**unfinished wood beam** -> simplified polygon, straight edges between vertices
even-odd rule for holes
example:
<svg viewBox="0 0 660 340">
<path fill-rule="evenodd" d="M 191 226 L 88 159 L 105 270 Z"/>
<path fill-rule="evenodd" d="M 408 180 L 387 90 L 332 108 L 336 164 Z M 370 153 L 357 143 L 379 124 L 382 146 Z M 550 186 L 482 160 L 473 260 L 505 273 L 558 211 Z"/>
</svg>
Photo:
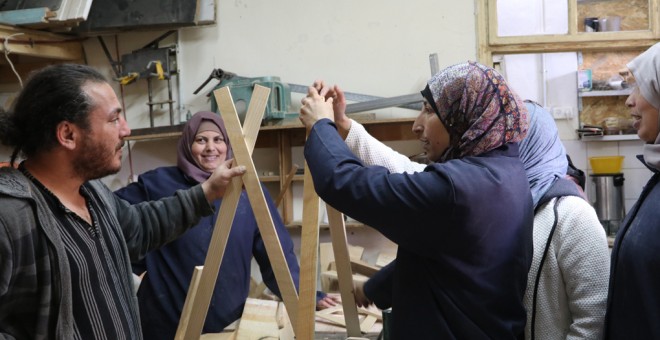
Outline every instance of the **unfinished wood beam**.
<svg viewBox="0 0 660 340">
<path fill-rule="evenodd" d="M 10 54 L 25 55 L 42 58 L 71 61 L 78 61 L 84 59 L 82 45 L 83 38 L 72 37 L 41 31 L 17 28 L 12 26 L 0 25 L 0 52 L 5 53 L 5 42 Z"/>
<path fill-rule="evenodd" d="M 224 120 L 237 164 L 245 166 L 247 171 L 243 177 L 243 183 L 268 255 L 282 298 L 292 323 L 297 322 L 298 294 L 291 276 L 290 270 L 282 249 L 276 229 L 261 186 L 257 172 L 251 157 L 251 150 L 254 146 L 254 141 L 249 145 L 242 137 L 240 122 L 230 92 L 227 86 L 214 91 L 219 110 Z M 264 106 L 268 96 L 263 98 Z M 255 101 L 254 92 L 251 101 Z"/>
<path fill-rule="evenodd" d="M 368 263 L 364 261 L 360 260 L 351 259 L 350 261 L 350 265 L 353 271 L 369 277 L 373 276 L 376 273 L 381 269 Z"/>
<path fill-rule="evenodd" d="M 280 187 L 280 192 L 277 197 L 275 201 L 275 206 L 279 207 L 283 199 L 289 190 L 294 177 L 298 168 L 298 165 L 294 164 L 293 165 L 286 178 L 282 185 Z"/>
<path fill-rule="evenodd" d="M 239 177 L 234 177 L 226 189 L 210 242 L 204 265 L 204 270 L 200 278 L 200 282 L 194 295 L 193 306 L 188 323 L 182 327 L 180 322 L 181 331 L 175 339 L 199 339 L 204 324 L 222 260 L 242 189 L 243 179 Z M 244 135 L 244 144 L 250 145 L 250 151 L 254 146 L 264 112 L 266 100 L 271 91 L 267 88 L 258 85 L 254 87 L 253 96 L 246 115 Z"/>
<path fill-rule="evenodd" d="M 361 336 L 361 332 L 356 302 L 355 302 L 353 278 L 347 240 L 346 232 L 344 223 L 343 214 L 327 204 L 326 204 L 335 261 L 337 267 L 338 281 L 342 302 L 347 331 L 347 335 L 357 337 Z"/>
<path fill-rule="evenodd" d="M 196 266 L 194 269 L 193 274 L 187 295 L 185 299 L 179 324 L 175 335 L 175 339 L 180 339 L 183 335 L 188 326 L 189 321 L 192 313 L 193 305 L 199 284 L 201 276 L 203 270 L 203 266 Z"/>
<path fill-rule="evenodd" d="M 313 340 L 315 328 L 316 293 L 318 264 L 319 230 L 319 213 L 320 199 L 316 193 L 314 188 L 312 178 L 306 161 L 304 171 L 303 196 L 303 211 L 301 231 L 301 239 L 299 287 L 298 322 L 294 324 L 296 336 L 297 340 Z"/>
<path fill-rule="evenodd" d="M 280 333 L 277 319 L 278 301 L 263 300 L 248 298 L 245 305 L 236 333 L 236 340 L 266 339 L 280 339 Z"/>
</svg>

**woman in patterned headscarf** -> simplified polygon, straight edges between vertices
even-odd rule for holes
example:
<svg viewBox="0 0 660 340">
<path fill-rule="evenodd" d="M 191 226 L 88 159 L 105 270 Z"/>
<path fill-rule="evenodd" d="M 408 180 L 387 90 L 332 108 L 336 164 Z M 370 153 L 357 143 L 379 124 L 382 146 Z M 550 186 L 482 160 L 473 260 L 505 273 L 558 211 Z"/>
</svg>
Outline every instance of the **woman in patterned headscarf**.
<svg viewBox="0 0 660 340">
<path fill-rule="evenodd" d="M 432 163 L 419 173 L 392 173 L 386 167 L 366 166 L 349 150 L 332 123 L 334 98 L 339 93 L 317 81 L 303 101 L 300 118 L 310 132 L 305 147 L 305 155 L 317 192 L 328 204 L 378 230 L 398 245 L 397 261 L 381 271 L 380 275 L 392 277 L 391 296 L 385 297 L 392 305 L 392 334 L 395 339 L 421 338 L 512 339 L 523 336 L 526 315 L 522 302 L 532 253 L 532 201 L 526 175 L 518 154 L 518 142 L 524 138 L 528 125 L 525 105 L 494 69 L 475 63 L 463 63 L 446 68 L 429 80 L 428 85 L 423 91 L 424 106 L 412 127 Z M 346 128 L 341 122 L 338 130 L 345 136 Z"/>
<path fill-rule="evenodd" d="M 640 139 L 645 142 L 642 156 L 637 157 L 652 171 L 652 176 L 643 188 L 638 200 L 626 215 L 617 234 L 612 253 L 610 282 L 606 316 L 605 339 L 660 339 L 660 261 L 660 210 L 658 206 L 660 199 L 660 44 L 659 42 L 631 61 L 627 66 L 635 79 L 636 87 L 626 101 L 626 105 L 630 108 L 634 126 Z"/>
<path fill-rule="evenodd" d="M 557 128 L 551 114 L 535 103 L 525 102 L 530 122 L 527 135 L 520 143 L 520 154 L 530 186 L 535 209 L 533 236 L 534 251 L 524 299 L 527 315 L 525 339 L 601 338 L 603 329 L 604 311 L 609 273 L 609 252 L 605 233 L 592 206 L 582 197 L 577 185 L 564 178 L 568 165 L 565 149 L 558 136 Z M 414 162 L 371 137 L 360 123 L 349 120 L 340 106 L 335 112 L 335 121 L 339 127 L 347 126 L 345 143 L 366 165 L 383 165 L 393 172 L 423 172 L 426 165 Z M 391 277 L 384 271 L 378 273 L 363 285 L 357 284 L 355 288 L 361 302 L 367 304 L 372 302 L 383 308 L 391 306 Z M 338 100 L 344 100 L 341 90 L 337 88 Z"/>
</svg>

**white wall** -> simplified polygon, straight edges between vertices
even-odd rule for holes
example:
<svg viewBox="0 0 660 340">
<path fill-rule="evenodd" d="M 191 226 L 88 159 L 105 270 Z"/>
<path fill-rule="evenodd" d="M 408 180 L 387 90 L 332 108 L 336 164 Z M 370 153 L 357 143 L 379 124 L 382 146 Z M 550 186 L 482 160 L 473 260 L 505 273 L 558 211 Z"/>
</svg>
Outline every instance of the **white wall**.
<svg viewBox="0 0 660 340">
<path fill-rule="evenodd" d="M 191 94 L 209 75 L 215 67 L 247 77 L 278 76 L 285 82 L 307 85 L 318 79 L 339 84 L 346 91 L 385 97 L 409 94 L 421 90 L 430 76 L 429 54 L 437 53 L 440 68 L 476 58 L 476 39 L 473 1 L 426 0 L 410 2 L 365 0 L 359 1 L 340 0 L 331 2 L 241 0 L 218 2 L 216 26 L 180 29 L 178 37 L 173 36 L 162 42 L 161 47 L 177 41 L 179 47 L 180 91 L 173 91 L 177 106 L 175 124 L 184 119 L 186 113 L 210 109 L 210 104 L 205 96 L 217 82 L 212 80 L 198 96 Z M 175 164 L 176 140 L 165 139 L 145 142 L 132 142 L 130 153 L 125 149 L 122 172 L 103 180 L 113 189 L 124 186 L 132 176 L 158 166 Z M 146 82 L 139 82 L 123 87 L 129 127 L 140 128 L 149 126 L 146 102 Z M 349 229 L 349 243 L 366 247 L 365 259 L 373 263 L 380 250 L 393 251 L 394 245 L 371 228 Z M 163 32 L 132 32 L 104 37 L 115 58 L 143 46 Z M 112 77 L 107 60 L 95 38 L 84 42 L 88 63 L 103 70 L 107 76 Z M 381 117 L 418 114 L 405 109 L 383 109 L 376 112 Z M 392 143 L 404 152 L 412 154 L 419 152 L 419 144 L 414 142 Z M 254 158 L 262 169 L 267 168 L 268 153 L 257 150 Z M 301 189 L 293 186 L 296 194 L 294 215 L 301 217 Z M 156 113 L 156 126 L 169 124 L 169 114 Z M 293 93 L 291 112 L 297 112 L 302 95 Z M 293 228 L 291 232 L 298 254 L 300 245 L 299 231 Z M 326 230 L 321 232 L 321 241 L 330 241 Z M 163 98 L 165 88 L 161 83 L 159 98 Z M 294 150 L 294 157 L 301 157 L 302 150 Z M 253 270 L 253 275 L 259 278 L 259 273 Z"/>
<path fill-rule="evenodd" d="M 295 1 L 277 2 L 253 0 L 218 2 L 216 26 L 180 29 L 179 46 L 180 91 L 173 91 L 177 107 L 175 124 L 187 113 L 210 109 L 206 95 L 217 82 L 213 81 L 198 95 L 191 94 L 209 75 L 215 67 L 247 77 L 278 76 L 285 82 L 307 85 L 318 79 L 340 84 L 346 91 L 386 97 L 413 93 L 422 89 L 430 75 L 429 54 L 438 53 L 440 68 L 476 57 L 476 40 L 473 2 L 432 1 L 428 0 L 409 3 L 394 1 L 349 1 L 317 2 Z M 174 162 L 172 141 L 133 142 L 131 155 L 134 175 L 163 164 Z M 149 127 L 145 94 L 147 84 L 142 80 L 124 87 L 124 99 L 130 128 Z M 121 55 L 141 47 L 159 36 L 162 32 L 134 32 L 105 37 L 112 53 Z M 107 76 L 113 76 L 97 39 L 90 39 L 84 43 L 88 63 L 104 70 Z M 125 166 L 119 174 L 106 179 L 106 183 L 113 188 L 125 185 L 131 173 L 130 162 L 125 160 Z M 379 116 L 408 115 L 417 113 L 402 109 L 383 109 L 378 111 Z M 156 126 L 169 124 L 169 116 L 166 112 L 156 115 Z M 291 112 L 297 112 L 301 95 L 293 93 Z M 174 36 L 160 44 L 164 46 L 178 39 Z M 161 83 L 161 99 L 165 89 Z"/>
</svg>

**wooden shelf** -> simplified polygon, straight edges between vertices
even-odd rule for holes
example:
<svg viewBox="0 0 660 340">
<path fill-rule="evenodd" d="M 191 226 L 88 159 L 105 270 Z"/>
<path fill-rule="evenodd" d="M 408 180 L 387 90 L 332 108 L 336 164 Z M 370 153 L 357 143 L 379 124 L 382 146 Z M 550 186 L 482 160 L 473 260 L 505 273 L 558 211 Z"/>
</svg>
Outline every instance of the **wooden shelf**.
<svg viewBox="0 0 660 340">
<path fill-rule="evenodd" d="M 265 176 L 259 176 L 259 180 L 262 182 L 279 182 L 280 180 L 280 179 L 279 175 L 269 175 Z"/>
<path fill-rule="evenodd" d="M 0 51 L 4 51 L 5 45 L 12 54 L 64 61 L 79 61 L 84 59 L 83 53 L 82 42 L 85 38 L 74 37 L 47 32 L 27 29 L 4 25 L 0 24 L 0 38 L 4 41 L 9 39 L 8 44 L 0 44 Z"/>
<path fill-rule="evenodd" d="M 145 128 L 131 129 L 131 135 L 125 138 L 125 140 L 130 141 L 149 140 L 154 139 L 173 138 L 177 138 L 181 135 L 183 128 L 185 124 L 178 124 L 180 125 L 165 126 L 159 127 Z"/>
<path fill-rule="evenodd" d="M 578 96 L 581 97 L 589 97 L 610 96 L 627 96 L 631 94 L 632 93 L 632 89 L 630 88 L 626 88 L 628 89 L 615 90 L 593 91 L 578 92 Z"/>
<path fill-rule="evenodd" d="M 622 135 L 614 135 L 592 136 L 584 136 L 580 139 L 585 142 L 598 142 L 619 141 L 627 141 L 640 140 L 637 134 L 624 134 Z"/>
<path fill-rule="evenodd" d="M 279 184 L 281 192 L 287 176 L 292 167 L 292 148 L 304 145 L 306 133 L 304 126 L 297 118 L 268 121 L 261 127 L 256 141 L 255 148 L 268 148 L 279 154 L 279 168 L 272 172 L 278 174 L 260 176 L 259 180 L 263 183 L 275 183 Z M 348 116 L 364 125 L 366 130 L 373 136 L 381 141 L 416 140 L 417 136 L 412 132 L 412 125 L 416 117 L 411 117 L 376 119 L 374 114 L 352 114 Z M 131 135 L 124 139 L 128 141 L 141 141 L 171 138 L 178 138 L 181 134 L 184 124 L 156 127 L 149 128 L 132 129 Z M 300 228 L 301 222 L 290 222 L 293 218 L 293 200 L 292 191 L 288 189 L 281 204 L 282 218 L 289 228 Z M 298 174 L 294 176 L 293 181 L 298 183 L 304 181 L 304 175 Z M 362 227 L 361 223 L 350 222 L 345 225 L 349 228 Z M 320 229 L 327 229 L 329 225 L 321 225 Z"/>
<path fill-rule="evenodd" d="M 364 125 L 367 130 L 373 135 L 377 135 L 381 141 L 402 140 L 416 139 L 416 137 L 412 132 L 412 127 L 415 117 L 377 119 L 373 118 L 364 118 L 356 117 L 355 120 Z M 128 141 L 137 141 L 168 138 L 178 138 L 181 134 L 184 124 L 177 125 L 131 129 L 131 135 L 124 139 Z M 297 119 L 288 119 L 274 120 L 266 123 L 267 125 L 261 126 L 259 137 L 263 134 L 267 139 L 269 134 L 278 131 L 295 131 L 296 137 L 302 137 L 303 140 L 299 140 L 292 145 L 302 145 L 304 141 L 304 128 L 301 122 Z"/>
<path fill-rule="evenodd" d="M 368 227 L 362 223 L 355 221 L 348 221 L 346 222 L 345 223 L 345 227 L 348 228 L 357 228 Z M 291 223 L 284 225 L 288 228 L 293 229 L 298 228 L 298 229 L 302 228 L 302 222 L 300 221 L 292 221 Z M 327 224 L 320 224 L 319 227 L 321 229 L 329 229 L 329 225 Z"/>
</svg>

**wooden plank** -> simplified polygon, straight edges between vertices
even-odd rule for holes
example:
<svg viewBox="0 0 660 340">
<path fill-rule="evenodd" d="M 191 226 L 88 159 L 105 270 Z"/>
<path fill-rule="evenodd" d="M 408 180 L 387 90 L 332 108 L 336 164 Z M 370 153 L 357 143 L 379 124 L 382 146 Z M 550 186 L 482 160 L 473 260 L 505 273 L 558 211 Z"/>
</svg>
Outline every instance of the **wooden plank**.
<svg viewBox="0 0 660 340">
<path fill-rule="evenodd" d="M 376 316 L 371 315 L 367 315 L 362 321 L 360 325 L 361 332 L 366 333 L 368 333 L 373 327 L 378 320 Z"/>
<path fill-rule="evenodd" d="M 242 189 L 243 178 L 235 177 L 226 189 L 211 239 L 204 266 L 206 270 L 202 273 L 193 304 L 193 309 L 187 326 L 183 329 L 181 337 L 176 339 L 198 339 L 201 333 L 217 278 L 231 228 Z M 258 132 L 258 126 L 253 121 L 262 119 L 265 109 L 265 100 L 257 100 L 254 105 L 250 103 L 248 110 L 249 114 L 246 118 L 245 139 L 241 144 L 254 146 Z M 253 98 L 265 96 L 267 98 L 270 90 L 266 88 L 267 92 L 257 86 L 253 94 Z M 239 123 L 238 134 L 243 135 Z"/>
<path fill-rule="evenodd" d="M 280 174 L 288 173 L 293 164 L 293 159 L 291 147 L 291 139 L 292 141 L 291 133 L 287 133 L 282 131 L 278 131 L 279 139 L 279 158 Z M 293 219 L 293 197 L 292 190 L 286 190 L 282 200 L 282 205 L 281 210 L 282 214 L 282 218 L 285 224 L 290 223 Z M 280 190 L 283 190 L 283 185 L 281 182 Z M 295 168 L 299 168 L 297 164 Z"/>
<path fill-rule="evenodd" d="M 13 10 L 0 11 L 0 24 L 11 25 L 27 25 L 37 23 L 44 23 L 48 22 L 48 17 L 52 17 L 53 13 L 49 9 L 45 7 L 39 8 L 33 8 Z"/>
<path fill-rule="evenodd" d="M 477 0 L 475 3 L 477 15 L 476 25 L 477 43 L 477 57 L 479 62 L 485 65 L 492 66 L 492 55 L 489 50 L 488 45 L 489 39 L 488 35 L 489 29 L 489 22 L 488 24 L 489 16 L 487 13 L 488 9 L 487 0 Z"/>
<path fill-rule="evenodd" d="M 181 134 L 185 125 L 186 124 L 178 124 L 176 125 L 164 126 L 145 128 L 131 129 L 131 135 L 126 137 L 125 140 L 139 140 L 156 139 L 163 138 L 180 137 Z"/>
<path fill-rule="evenodd" d="M 383 267 L 390 263 L 391 262 L 396 258 L 396 254 L 394 253 L 385 253 L 381 252 L 378 256 L 376 262 L 376 266 L 379 267 Z"/>
<path fill-rule="evenodd" d="M 299 340 L 314 340 L 315 326 L 316 291 L 318 267 L 319 219 L 319 212 L 320 200 L 315 191 L 312 178 L 307 163 L 305 162 L 303 190 L 303 218 L 301 230 L 300 272 L 299 281 L 300 298 L 298 308 L 298 314 L 299 318 L 297 323 L 293 323 L 296 330 L 296 338 Z"/>
<path fill-rule="evenodd" d="M 175 335 L 175 339 L 182 339 L 188 326 L 189 321 L 192 313 L 193 305 L 199 284 L 201 276 L 203 270 L 203 266 L 196 266 L 194 269 L 193 274 L 187 295 L 184 304 L 179 324 Z"/>
<path fill-rule="evenodd" d="M 246 167 L 246 172 L 243 176 L 243 183 L 267 252 L 283 301 L 286 306 L 292 323 L 297 323 L 298 294 L 290 273 L 289 267 L 285 257 L 267 204 L 264 195 L 255 166 L 251 158 L 251 149 L 254 145 L 254 139 L 250 141 L 250 146 L 246 140 L 242 140 L 240 132 L 240 121 L 237 113 L 228 86 L 214 91 L 220 112 L 227 128 L 227 132 L 232 145 L 236 163 Z M 268 96 L 259 96 L 258 88 L 264 89 L 262 93 L 270 89 L 255 85 L 251 101 L 260 100 L 265 105 Z M 250 119 L 249 109 L 246 118 L 246 125 Z"/>
<path fill-rule="evenodd" d="M 291 183 L 295 175 L 298 168 L 298 165 L 294 164 L 288 174 L 284 182 L 281 186 L 280 188 L 280 192 L 277 197 L 275 201 L 275 205 L 279 207 L 282 201 L 289 189 L 291 185 Z"/>
<path fill-rule="evenodd" d="M 347 336 L 361 336 L 360 325 L 354 293 L 354 286 L 347 240 L 346 231 L 344 223 L 343 214 L 327 204 L 326 205 L 332 242 L 339 282 L 339 287 L 347 330 Z"/>
<path fill-rule="evenodd" d="M 225 332 L 224 331 L 220 333 L 210 333 L 202 334 L 199 339 L 202 340 L 235 340 L 236 338 L 236 333 L 235 331 L 231 331 Z"/>
<path fill-rule="evenodd" d="M 280 340 L 295 340 L 295 336 L 293 327 L 287 313 L 286 308 L 284 304 L 280 302 L 278 305 L 277 316 L 277 320 L 280 330 L 279 332 Z"/>
<path fill-rule="evenodd" d="M 279 329 L 276 316 L 278 309 L 278 302 L 270 300 L 263 300 L 247 298 L 245 305 L 236 334 L 236 340 L 279 339 Z"/>
<path fill-rule="evenodd" d="M 379 268 L 368 263 L 364 261 L 360 260 L 351 259 L 350 261 L 350 265 L 352 269 L 354 272 L 362 274 L 369 277 L 373 276 L 375 273 L 379 271 Z"/>
<path fill-rule="evenodd" d="M 0 25 L 0 37 L 3 41 L 9 39 L 7 45 L 10 53 L 18 55 L 25 55 L 42 58 L 46 58 L 59 60 L 78 61 L 84 59 L 82 45 L 83 38 L 60 35 L 41 31 L 18 28 L 4 25 Z M 4 44 L 0 44 L 0 52 L 4 53 L 5 49 Z"/>
<path fill-rule="evenodd" d="M 322 272 L 325 271 L 330 270 L 330 265 L 334 260 L 334 256 L 332 248 L 332 242 L 322 242 L 319 246 L 319 257 L 320 269 Z"/>
</svg>

